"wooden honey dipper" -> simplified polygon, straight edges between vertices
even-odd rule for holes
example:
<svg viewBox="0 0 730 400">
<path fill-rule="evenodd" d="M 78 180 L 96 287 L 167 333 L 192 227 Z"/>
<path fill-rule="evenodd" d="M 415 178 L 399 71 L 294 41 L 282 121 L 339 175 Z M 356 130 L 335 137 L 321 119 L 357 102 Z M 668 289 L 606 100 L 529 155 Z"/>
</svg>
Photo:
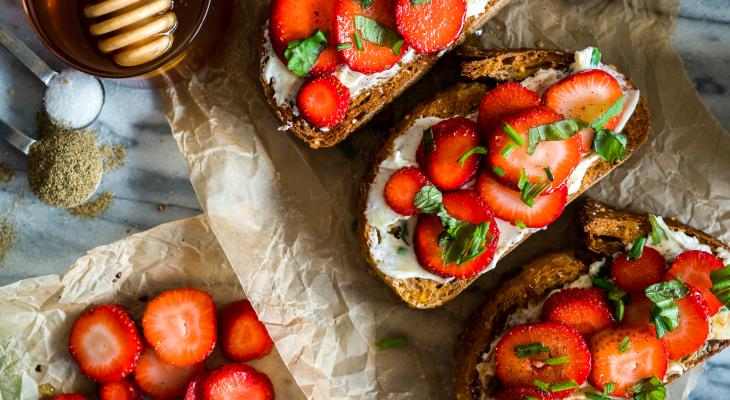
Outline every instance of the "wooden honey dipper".
<svg viewBox="0 0 730 400">
<path fill-rule="evenodd" d="M 88 29 L 94 37 L 108 35 L 97 43 L 99 48 L 103 53 L 114 53 L 113 59 L 119 66 L 130 67 L 140 65 L 151 61 L 161 56 L 171 48 L 173 41 L 172 31 L 177 23 L 177 16 L 171 11 L 173 4 L 173 0 L 104 0 L 85 7 L 84 14 L 88 19 L 106 18 L 101 21 L 93 23 Z"/>
</svg>

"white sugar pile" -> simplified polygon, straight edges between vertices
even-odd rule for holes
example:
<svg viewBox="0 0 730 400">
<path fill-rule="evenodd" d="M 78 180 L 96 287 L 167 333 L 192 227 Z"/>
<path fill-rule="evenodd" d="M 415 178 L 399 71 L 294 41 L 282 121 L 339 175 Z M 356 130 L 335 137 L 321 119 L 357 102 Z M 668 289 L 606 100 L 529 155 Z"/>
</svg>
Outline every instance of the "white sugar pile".
<svg viewBox="0 0 730 400">
<path fill-rule="evenodd" d="M 55 76 L 49 83 L 45 95 L 44 102 L 46 111 L 51 120 L 63 126 L 75 129 L 86 127 L 96 119 L 100 112 L 104 102 L 104 91 L 99 79 L 75 70 L 68 69 Z"/>
</svg>

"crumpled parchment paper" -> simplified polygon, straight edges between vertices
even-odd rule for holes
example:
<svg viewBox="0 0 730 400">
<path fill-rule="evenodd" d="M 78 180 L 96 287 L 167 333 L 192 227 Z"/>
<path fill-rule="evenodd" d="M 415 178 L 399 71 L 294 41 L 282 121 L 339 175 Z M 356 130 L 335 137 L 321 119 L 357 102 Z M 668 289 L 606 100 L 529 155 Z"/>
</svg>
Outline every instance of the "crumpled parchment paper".
<svg viewBox="0 0 730 400">
<path fill-rule="evenodd" d="M 450 399 L 453 344 L 469 313 L 486 297 L 501 273 L 548 249 L 576 246 L 575 207 L 571 207 L 553 227 L 538 234 L 451 303 L 435 311 L 410 310 L 376 278 L 369 274 L 350 226 L 354 221 L 356 190 L 378 139 L 383 137 L 409 106 L 458 78 L 453 55 L 438 64 L 433 73 L 351 138 L 359 156 L 351 160 L 335 149 L 311 151 L 286 132 L 278 131 L 280 124 L 265 101 L 259 78 L 259 29 L 267 14 L 266 0 L 240 0 L 223 53 L 212 59 L 209 68 L 166 90 L 167 115 L 180 148 L 188 163 L 190 177 L 214 232 L 260 317 L 268 324 L 283 359 L 307 397 L 314 399 Z M 671 40 L 677 13 L 677 1 L 532 0 L 512 2 L 487 26 L 479 42 L 486 47 L 547 47 L 573 50 L 598 44 L 608 62 L 615 64 L 632 77 L 649 101 L 653 116 L 653 132 L 649 144 L 590 193 L 594 196 L 617 206 L 674 216 L 728 240 L 730 165 L 730 138 L 703 106 L 685 74 Z M 379 352 L 374 344 L 378 339 L 406 334 L 411 344 L 405 348 Z"/>
<path fill-rule="evenodd" d="M 0 400 L 35 400 L 40 398 L 38 386 L 42 384 L 52 385 L 58 393 L 80 392 L 92 396 L 96 386 L 82 376 L 68 351 L 68 333 L 77 316 L 91 305 L 114 302 L 124 305 L 136 321 L 140 319 L 148 300 L 165 290 L 182 287 L 194 287 L 208 291 L 219 306 L 245 297 L 236 277 L 204 217 L 197 217 L 163 225 L 112 244 L 94 249 L 75 262 L 65 274 L 28 279 L 0 288 Z M 269 375 L 280 399 L 305 399 L 277 352 L 250 364 Z M 222 356 L 215 350 L 208 366 L 213 367 L 224 363 Z"/>
</svg>

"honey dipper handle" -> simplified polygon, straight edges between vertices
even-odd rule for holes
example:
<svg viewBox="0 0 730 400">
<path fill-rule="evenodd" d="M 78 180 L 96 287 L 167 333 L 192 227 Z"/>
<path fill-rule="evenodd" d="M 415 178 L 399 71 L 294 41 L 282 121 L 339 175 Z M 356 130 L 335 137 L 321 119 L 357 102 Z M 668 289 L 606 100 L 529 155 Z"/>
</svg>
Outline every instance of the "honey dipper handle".
<svg viewBox="0 0 730 400">
<path fill-rule="evenodd" d="M 47 86 L 50 80 L 59 73 L 53 70 L 39 57 L 19 39 L 4 26 L 0 24 L 0 42 L 17 58 Z"/>
</svg>

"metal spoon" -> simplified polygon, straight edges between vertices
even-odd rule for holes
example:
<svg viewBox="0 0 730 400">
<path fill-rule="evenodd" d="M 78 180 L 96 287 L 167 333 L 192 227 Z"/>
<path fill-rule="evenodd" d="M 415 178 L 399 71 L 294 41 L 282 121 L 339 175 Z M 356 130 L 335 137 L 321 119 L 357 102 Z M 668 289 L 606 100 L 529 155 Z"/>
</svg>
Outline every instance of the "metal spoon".
<svg viewBox="0 0 730 400">
<path fill-rule="evenodd" d="M 89 125 L 98 117 L 101 112 L 104 100 L 103 86 L 98 78 L 71 70 L 66 70 L 60 73 L 52 69 L 39 57 L 8 29 L 0 24 L 0 43 L 4 46 L 35 75 L 47 86 L 44 105 L 47 104 L 49 94 L 53 96 L 58 95 L 59 90 L 50 90 L 53 88 L 58 89 L 59 86 L 66 83 L 62 78 L 68 72 L 73 72 L 84 79 L 93 79 L 98 85 L 98 89 L 101 93 L 101 101 L 94 105 L 93 102 L 83 104 L 84 112 L 89 112 L 88 107 L 94 106 L 98 109 L 90 110 L 89 117 L 79 124 L 82 126 L 74 126 L 75 124 L 68 121 L 60 121 L 70 128 L 75 129 L 83 128 Z"/>
<path fill-rule="evenodd" d="M 0 118 L 0 137 L 1 137 L 14 147 L 28 156 L 30 148 L 36 141 L 19 131 L 12 127 L 8 125 Z"/>
</svg>

